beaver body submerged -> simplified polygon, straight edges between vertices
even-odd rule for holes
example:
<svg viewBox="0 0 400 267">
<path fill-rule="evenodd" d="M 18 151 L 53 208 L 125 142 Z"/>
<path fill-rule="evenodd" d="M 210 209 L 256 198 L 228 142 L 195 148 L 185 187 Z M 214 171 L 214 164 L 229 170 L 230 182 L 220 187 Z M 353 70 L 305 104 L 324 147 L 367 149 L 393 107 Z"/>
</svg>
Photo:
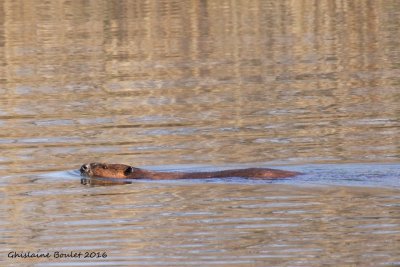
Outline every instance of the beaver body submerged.
<svg viewBox="0 0 400 267">
<path fill-rule="evenodd" d="M 256 179 L 273 179 L 291 177 L 301 173 L 274 169 L 264 168 L 258 168 L 236 169 L 218 171 L 202 172 L 162 172 L 145 170 L 122 164 L 91 163 L 89 164 L 85 164 L 81 166 L 80 171 L 82 176 L 90 177 L 124 179 L 147 179 L 160 180 L 183 179 L 196 179 L 219 178 L 225 178 L 236 177 Z M 81 180 L 84 185 L 88 182 L 86 178 Z"/>
</svg>

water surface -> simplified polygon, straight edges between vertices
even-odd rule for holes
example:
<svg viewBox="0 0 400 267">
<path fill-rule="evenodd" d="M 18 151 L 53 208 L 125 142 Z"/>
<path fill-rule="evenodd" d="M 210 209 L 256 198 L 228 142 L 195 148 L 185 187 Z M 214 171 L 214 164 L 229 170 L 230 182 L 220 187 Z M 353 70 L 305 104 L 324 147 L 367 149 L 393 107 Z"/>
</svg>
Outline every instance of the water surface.
<svg viewBox="0 0 400 267">
<path fill-rule="evenodd" d="M 400 3 L 396 1 L 192 1 L 20 1 L 0 0 L 0 196 L 2 203 L 0 210 L 0 266 L 137 265 L 299 266 L 344 265 L 375 266 L 400 265 L 399 179 L 400 167 L 400 48 L 399 29 Z M 304 175 L 291 179 L 258 182 L 238 179 L 172 182 L 139 181 L 129 185 L 106 187 L 80 186 L 77 170 L 81 164 L 93 161 L 119 162 L 161 170 L 201 170 L 243 167 L 273 167 L 301 171 Z M 11 259 L 6 256 L 11 251 L 39 251 L 45 252 L 94 251 L 107 252 L 107 258 L 89 259 Z"/>
</svg>

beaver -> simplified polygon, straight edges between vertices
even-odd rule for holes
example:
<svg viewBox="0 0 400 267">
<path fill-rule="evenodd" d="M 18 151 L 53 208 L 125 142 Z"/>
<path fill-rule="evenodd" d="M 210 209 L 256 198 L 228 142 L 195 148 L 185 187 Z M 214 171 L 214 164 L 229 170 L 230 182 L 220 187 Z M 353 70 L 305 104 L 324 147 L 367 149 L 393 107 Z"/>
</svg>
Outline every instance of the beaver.
<svg viewBox="0 0 400 267">
<path fill-rule="evenodd" d="M 202 172 L 168 172 L 152 171 L 138 168 L 123 164 L 92 163 L 87 164 L 83 164 L 80 169 L 81 176 L 92 178 L 115 178 L 109 181 L 110 184 L 114 181 L 118 182 L 118 179 L 143 179 L 162 180 L 185 179 L 196 179 L 219 178 L 229 178 L 236 177 L 254 179 L 272 179 L 292 177 L 293 176 L 301 174 L 293 171 L 287 171 L 275 169 L 263 168 L 230 169 L 229 170 Z M 90 183 L 90 180 L 82 177 L 81 182 L 83 184 Z"/>
</svg>

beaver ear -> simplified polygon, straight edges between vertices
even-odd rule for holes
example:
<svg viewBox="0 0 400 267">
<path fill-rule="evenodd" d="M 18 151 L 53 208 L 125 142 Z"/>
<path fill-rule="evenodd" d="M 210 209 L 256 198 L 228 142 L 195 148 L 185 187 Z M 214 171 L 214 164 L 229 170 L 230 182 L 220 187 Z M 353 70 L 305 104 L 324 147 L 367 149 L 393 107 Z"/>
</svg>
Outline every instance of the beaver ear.
<svg viewBox="0 0 400 267">
<path fill-rule="evenodd" d="M 134 168 L 130 166 L 124 171 L 124 175 L 127 176 L 133 172 L 134 170 Z"/>
</svg>

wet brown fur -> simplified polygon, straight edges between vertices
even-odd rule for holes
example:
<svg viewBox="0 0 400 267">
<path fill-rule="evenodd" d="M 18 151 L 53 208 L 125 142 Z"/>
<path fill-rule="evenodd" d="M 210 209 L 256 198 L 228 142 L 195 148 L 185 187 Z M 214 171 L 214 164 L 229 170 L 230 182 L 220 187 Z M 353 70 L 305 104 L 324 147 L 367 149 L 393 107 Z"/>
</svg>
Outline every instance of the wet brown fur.
<svg viewBox="0 0 400 267">
<path fill-rule="evenodd" d="M 291 177 L 301 173 L 274 169 L 264 168 L 256 168 L 238 169 L 204 172 L 167 172 L 151 171 L 133 167 L 127 165 L 121 164 L 91 163 L 82 165 L 80 169 L 81 175 L 92 178 L 93 177 L 105 178 L 126 179 L 148 179 L 159 180 L 182 179 L 196 179 L 219 178 L 237 177 L 255 179 L 273 179 Z"/>
</svg>

